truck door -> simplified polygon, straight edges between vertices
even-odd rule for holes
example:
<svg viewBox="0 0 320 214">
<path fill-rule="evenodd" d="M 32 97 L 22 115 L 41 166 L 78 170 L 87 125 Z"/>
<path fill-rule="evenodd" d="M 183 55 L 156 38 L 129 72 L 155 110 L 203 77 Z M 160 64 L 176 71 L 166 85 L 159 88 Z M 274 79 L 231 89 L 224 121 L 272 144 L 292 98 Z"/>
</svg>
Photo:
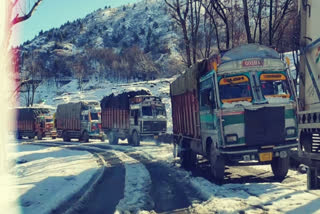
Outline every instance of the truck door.
<svg viewBox="0 0 320 214">
<path fill-rule="evenodd" d="M 89 115 L 88 112 L 83 112 L 81 116 L 81 131 L 85 130 L 90 131 Z"/>
<path fill-rule="evenodd" d="M 208 78 L 200 83 L 200 92 L 199 96 L 200 106 L 200 119 L 201 135 L 203 144 L 202 148 L 204 152 L 206 150 L 205 145 L 206 141 L 210 138 L 212 141 L 217 138 L 217 125 L 216 121 L 217 119 L 215 114 L 214 113 L 215 109 L 217 108 L 215 95 L 213 85 L 212 78 Z"/>
</svg>

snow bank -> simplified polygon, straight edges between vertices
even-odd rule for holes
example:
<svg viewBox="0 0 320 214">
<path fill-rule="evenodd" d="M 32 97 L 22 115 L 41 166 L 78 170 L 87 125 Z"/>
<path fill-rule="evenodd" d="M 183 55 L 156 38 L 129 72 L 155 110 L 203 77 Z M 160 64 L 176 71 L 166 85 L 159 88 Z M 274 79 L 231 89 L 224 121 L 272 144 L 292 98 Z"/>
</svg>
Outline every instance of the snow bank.
<svg viewBox="0 0 320 214">
<path fill-rule="evenodd" d="M 16 160 L 16 165 L 11 169 L 11 174 L 16 175 L 17 185 L 11 188 L 18 190 L 18 198 L 16 199 L 19 203 L 20 209 L 23 213 L 49 213 L 65 201 L 69 199 L 72 195 L 80 190 L 92 177 L 98 171 L 98 166 L 93 155 L 85 151 L 81 151 L 62 149 L 55 147 L 45 147 L 30 145 L 17 145 L 18 152 L 9 154 Z"/>
</svg>

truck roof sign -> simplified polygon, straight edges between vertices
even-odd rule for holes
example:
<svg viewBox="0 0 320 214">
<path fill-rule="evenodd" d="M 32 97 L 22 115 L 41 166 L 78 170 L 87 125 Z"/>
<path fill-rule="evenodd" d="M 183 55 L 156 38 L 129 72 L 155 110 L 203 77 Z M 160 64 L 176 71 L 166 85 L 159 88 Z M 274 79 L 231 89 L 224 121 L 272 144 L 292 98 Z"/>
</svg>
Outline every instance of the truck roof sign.
<svg viewBox="0 0 320 214">
<path fill-rule="evenodd" d="M 248 60 L 243 60 L 242 63 L 242 67 L 251 67 L 264 66 L 264 60 L 262 59 L 252 59 Z"/>
</svg>

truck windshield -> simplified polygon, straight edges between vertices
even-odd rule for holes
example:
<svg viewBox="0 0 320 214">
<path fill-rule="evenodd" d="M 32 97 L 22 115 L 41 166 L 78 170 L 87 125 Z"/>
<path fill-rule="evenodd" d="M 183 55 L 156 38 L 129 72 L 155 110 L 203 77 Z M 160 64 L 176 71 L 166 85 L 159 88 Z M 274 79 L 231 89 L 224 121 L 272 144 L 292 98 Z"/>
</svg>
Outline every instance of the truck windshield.
<svg viewBox="0 0 320 214">
<path fill-rule="evenodd" d="M 50 118 L 46 118 L 46 123 L 54 122 L 53 121 L 52 117 L 50 120 Z"/>
<path fill-rule="evenodd" d="M 290 93 L 288 83 L 285 75 L 278 73 L 280 74 L 262 74 L 260 77 L 262 92 L 263 94 L 266 98 L 271 97 L 275 97 L 288 98 L 290 97 Z"/>
<path fill-rule="evenodd" d="M 99 118 L 98 113 L 90 113 L 91 115 L 91 120 L 99 120 Z"/>
<path fill-rule="evenodd" d="M 145 116 L 152 116 L 152 110 L 151 106 L 145 106 L 143 107 L 142 108 L 142 115 Z"/>
<path fill-rule="evenodd" d="M 251 89 L 248 77 L 242 75 L 240 76 L 235 76 L 223 78 L 219 81 L 220 96 L 222 103 L 229 103 L 243 101 L 251 102 L 252 100 L 252 96 Z"/>
<path fill-rule="evenodd" d="M 164 107 L 162 106 L 157 106 L 153 109 L 155 110 L 155 114 L 158 116 L 166 116 L 166 111 Z"/>
</svg>

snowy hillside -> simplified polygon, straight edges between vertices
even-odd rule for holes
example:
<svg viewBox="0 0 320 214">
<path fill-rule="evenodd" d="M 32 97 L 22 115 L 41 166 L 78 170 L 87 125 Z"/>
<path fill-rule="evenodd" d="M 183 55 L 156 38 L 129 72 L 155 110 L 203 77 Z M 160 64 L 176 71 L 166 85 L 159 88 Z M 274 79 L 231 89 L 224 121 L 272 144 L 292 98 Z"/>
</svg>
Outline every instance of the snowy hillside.
<svg viewBox="0 0 320 214">
<path fill-rule="evenodd" d="M 74 65 L 77 59 L 82 62 L 82 67 L 89 73 L 98 73 L 104 76 L 116 76 L 115 72 L 123 74 L 129 70 L 132 72 L 129 74 L 142 72 L 154 72 L 153 76 L 138 75 L 137 79 L 151 79 L 155 77 L 172 76 L 172 74 L 177 73 L 177 68 L 183 66 L 180 54 L 183 40 L 176 31 L 176 27 L 166 8 L 165 3 L 161 0 L 144 0 L 134 4 L 130 4 L 114 8 L 109 8 L 99 9 L 81 19 L 66 23 L 57 29 L 55 28 L 45 32 L 41 32 L 32 41 L 28 41 L 18 48 L 21 65 L 20 70 L 23 72 L 28 69 L 27 65 L 37 60 L 37 64 L 41 64 L 42 76 L 61 78 L 65 76 L 75 76 L 77 71 Z M 133 68 L 132 64 L 129 60 L 140 61 L 147 61 L 143 64 L 150 64 L 149 68 L 142 64 L 139 68 Z M 135 59 L 130 52 L 130 48 L 138 47 L 141 57 Z M 133 56 L 138 54 L 134 53 Z"/>
</svg>

